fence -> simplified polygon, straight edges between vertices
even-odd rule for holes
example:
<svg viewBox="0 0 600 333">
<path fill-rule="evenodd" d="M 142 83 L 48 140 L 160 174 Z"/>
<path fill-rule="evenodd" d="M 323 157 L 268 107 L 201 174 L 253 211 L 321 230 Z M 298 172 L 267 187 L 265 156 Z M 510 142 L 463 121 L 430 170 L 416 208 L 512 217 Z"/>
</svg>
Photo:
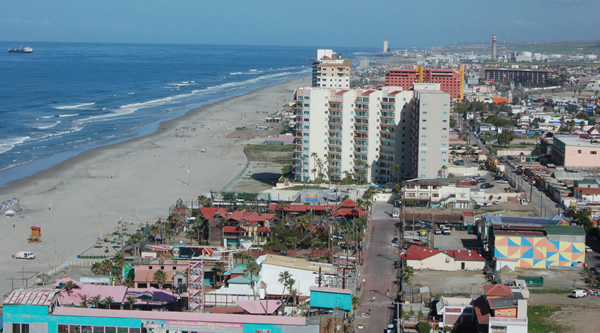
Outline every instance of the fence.
<svg viewBox="0 0 600 333">
<path fill-rule="evenodd" d="M 51 277 L 55 274 L 65 269 L 67 269 L 71 267 L 90 267 L 96 262 L 86 261 L 67 261 L 69 262 L 64 262 L 48 271 L 46 274 Z"/>
</svg>

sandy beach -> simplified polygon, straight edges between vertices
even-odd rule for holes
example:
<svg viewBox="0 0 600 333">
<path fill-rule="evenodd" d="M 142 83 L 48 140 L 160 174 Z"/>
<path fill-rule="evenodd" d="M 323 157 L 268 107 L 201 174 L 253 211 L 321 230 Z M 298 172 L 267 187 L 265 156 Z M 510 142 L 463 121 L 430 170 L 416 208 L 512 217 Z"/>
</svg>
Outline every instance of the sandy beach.
<svg viewBox="0 0 600 333">
<path fill-rule="evenodd" d="M 243 151 L 243 141 L 225 138 L 237 125 L 252 128 L 293 98 L 294 87 L 310 86 L 310 78 L 305 78 L 266 88 L 188 112 L 185 116 L 161 124 L 157 133 L 117 144 L 91 150 L 68 160 L 53 168 L 16 182 L 10 186 L 0 189 L 0 198 L 18 198 L 25 217 L 1 217 L 4 225 L 0 238 L 2 249 L 0 253 L 0 278 L 3 282 L 0 288 L 2 295 L 23 284 L 22 276 L 29 277 L 38 272 L 46 272 L 62 262 L 78 260 L 77 255 L 90 248 L 101 235 L 113 232 L 118 226 L 119 219 L 131 225 L 129 230 L 135 232 L 139 225 L 154 222 L 159 218 L 166 218 L 170 207 L 180 198 L 188 203 L 199 195 L 221 189 L 243 170 L 246 160 Z M 43 243 L 33 244 L 27 243 L 31 225 L 41 227 Z M 11 256 L 19 251 L 32 251 L 38 256 L 35 260 L 14 260 Z"/>
</svg>

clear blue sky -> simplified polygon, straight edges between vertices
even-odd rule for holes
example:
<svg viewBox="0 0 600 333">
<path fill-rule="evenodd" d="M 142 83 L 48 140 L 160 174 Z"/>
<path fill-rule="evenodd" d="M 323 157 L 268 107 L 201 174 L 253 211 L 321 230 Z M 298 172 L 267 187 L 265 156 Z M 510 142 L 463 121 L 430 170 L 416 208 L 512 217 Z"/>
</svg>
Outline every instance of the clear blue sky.
<svg viewBox="0 0 600 333">
<path fill-rule="evenodd" d="M 600 40 L 599 28 L 600 0 L 372 0 L 368 1 L 346 0 L 165 0 L 0 0 L 0 40 L 23 43 L 42 42 L 87 42 L 264 45 L 291 45 L 325 47 L 381 47 L 383 40 L 388 40 L 392 49 L 438 46 L 463 42 L 490 42 L 493 34 L 497 34 L 499 44 L 505 37 L 508 43 L 515 41 L 543 41 Z"/>
</svg>

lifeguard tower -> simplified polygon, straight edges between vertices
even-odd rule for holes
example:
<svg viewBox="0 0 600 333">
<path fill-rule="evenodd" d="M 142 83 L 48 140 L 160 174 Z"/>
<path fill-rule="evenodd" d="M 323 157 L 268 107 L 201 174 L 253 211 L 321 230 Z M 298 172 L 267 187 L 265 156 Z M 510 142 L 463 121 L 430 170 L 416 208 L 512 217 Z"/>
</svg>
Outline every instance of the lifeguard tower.
<svg viewBox="0 0 600 333">
<path fill-rule="evenodd" d="M 41 243 L 42 241 L 41 232 L 41 228 L 36 226 L 32 226 L 30 227 L 31 231 L 31 234 L 28 240 L 30 244 L 31 243 Z"/>
</svg>

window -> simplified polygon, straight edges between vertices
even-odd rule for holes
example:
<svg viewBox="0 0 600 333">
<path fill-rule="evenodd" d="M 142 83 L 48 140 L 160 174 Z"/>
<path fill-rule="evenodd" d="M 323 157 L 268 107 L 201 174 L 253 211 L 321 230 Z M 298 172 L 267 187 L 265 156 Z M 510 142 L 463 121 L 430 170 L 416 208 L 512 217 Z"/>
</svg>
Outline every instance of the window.
<svg viewBox="0 0 600 333">
<path fill-rule="evenodd" d="M 577 150 L 578 155 L 579 154 L 582 154 L 582 150 Z"/>
<path fill-rule="evenodd" d="M 12 323 L 12 332 L 15 333 L 29 333 L 29 324 Z"/>
<path fill-rule="evenodd" d="M 590 154 L 593 155 L 597 155 L 597 151 L 590 151 Z"/>
</svg>

